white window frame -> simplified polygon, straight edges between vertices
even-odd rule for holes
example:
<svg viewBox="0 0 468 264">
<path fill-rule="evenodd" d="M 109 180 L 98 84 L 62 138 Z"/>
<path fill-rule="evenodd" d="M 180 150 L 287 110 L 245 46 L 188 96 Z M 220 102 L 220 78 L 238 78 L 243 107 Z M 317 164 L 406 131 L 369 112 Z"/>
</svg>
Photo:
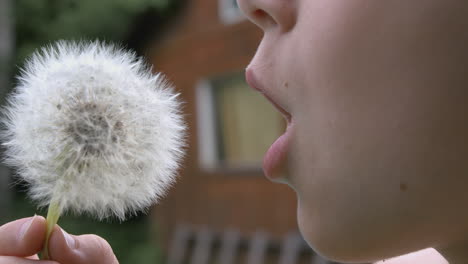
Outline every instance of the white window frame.
<svg viewBox="0 0 468 264">
<path fill-rule="evenodd" d="M 199 163 L 202 168 L 208 170 L 216 170 L 219 166 L 218 154 L 216 147 L 216 128 L 215 107 L 213 103 L 214 101 L 211 82 L 208 80 L 202 80 L 197 83 L 196 89 L 197 121 L 198 145 Z"/>
</svg>

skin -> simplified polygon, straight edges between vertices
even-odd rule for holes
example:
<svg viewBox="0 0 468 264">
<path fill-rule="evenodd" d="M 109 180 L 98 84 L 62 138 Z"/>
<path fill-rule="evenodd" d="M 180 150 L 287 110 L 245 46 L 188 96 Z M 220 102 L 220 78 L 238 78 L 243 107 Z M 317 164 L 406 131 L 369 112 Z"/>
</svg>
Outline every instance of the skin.
<svg viewBox="0 0 468 264">
<path fill-rule="evenodd" d="M 20 219 L 6 224 L 0 227 L 0 264 L 57 264 L 61 263 L 66 264 L 119 264 L 109 244 L 103 239 L 94 235 L 85 235 L 77 236 L 69 235 L 58 226 L 55 226 L 49 241 L 49 252 L 51 259 L 50 261 L 38 260 L 37 254 L 42 249 L 46 231 L 46 222 L 44 218 L 40 216 Z"/>
<path fill-rule="evenodd" d="M 292 116 L 291 141 L 288 149 L 287 178 L 281 179 L 274 175 L 275 180 L 285 182 L 296 191 L 298 199 L 298 216 L 301 232 L 312 247 L 325 257 L 342 262 L 372 262 L 392 258 L 393 263 L 406 263 L 404 258 L 412 258 L 412 263 L 468 263 L 468 217 L 468 191 L 468 102 L 468 2 L 456 0 L 379 1 L 363 0 L 238 0 L 238 4 L 249 19 L 264 31 L 264 37 L 247 70 L 263 87 L 265 93 Z M 431 247 L 421 254 L 405 255 Z"/>
</svg>

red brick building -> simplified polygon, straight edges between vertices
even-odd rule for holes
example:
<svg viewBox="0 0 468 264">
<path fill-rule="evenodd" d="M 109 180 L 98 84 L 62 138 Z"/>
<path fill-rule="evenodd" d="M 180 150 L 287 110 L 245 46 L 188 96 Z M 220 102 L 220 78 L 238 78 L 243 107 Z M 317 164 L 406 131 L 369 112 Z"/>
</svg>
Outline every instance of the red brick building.
<svg viewBox="0 0 468 264">
<path fill-rule="evenodd" d="M 153 210 L 153 216 L 165 238 L 169 237 L 178 223 L 186 223 L 198 226 L 208 226 L 216 230 L 222 230 L 230 227 L 237 228 L 247 235 L 256 230 L 264 230 L 278 237 L 283 236 L 286 232 L 297 229 L 296 218 L 296 195 L 286 186 L 269 182 L 263 175 L 261 168 L 261 158 L 268 147 L 284 128 L 282 119 L 263 97 L 248 88 L 243 77 L 244 70 L 253 56 L 262 36 L 261 31 L 243 17 L 237 7 L 235 0 L 194 0 L 189 2 L 184 12 L 162 40 L 155 44 L 150 57 L 156 71 L 164 72 L 175 85 L 186 103 L 184 109 L 189 127 L 187 156 L 178 182 L 161 204 Z"/>
</svg>

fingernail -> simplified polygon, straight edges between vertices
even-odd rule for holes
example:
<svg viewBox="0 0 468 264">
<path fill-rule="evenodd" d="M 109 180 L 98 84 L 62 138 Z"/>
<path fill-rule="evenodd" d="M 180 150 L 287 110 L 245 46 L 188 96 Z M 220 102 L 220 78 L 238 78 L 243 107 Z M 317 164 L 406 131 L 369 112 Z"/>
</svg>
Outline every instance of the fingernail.
<svg viewBox="0 0 468 264">
<path fill-rule="evenodd" d="M 67 244 L 70 249 L 75 249 L 76 247 L 76 242 L 75 238 L 74 238 L 65 231 L 62 228 L 62 232 Z"/>
<path fill-rule="evenodd" d="M 19 240 L 21 240 L 23 239 L 27 232 L 30 228 L 35 219 L 36 219 L 37 215 L 34 215 L 33 217 L 24 223 L 22 225 L 19 232 Z"/>
</svg>

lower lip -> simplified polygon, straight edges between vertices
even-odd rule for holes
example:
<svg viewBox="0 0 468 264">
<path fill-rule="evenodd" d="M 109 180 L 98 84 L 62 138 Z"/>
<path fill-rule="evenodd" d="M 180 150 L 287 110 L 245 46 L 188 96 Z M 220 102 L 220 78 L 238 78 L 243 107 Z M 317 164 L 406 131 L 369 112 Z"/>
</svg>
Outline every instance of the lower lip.
<svg viewBox="0 0 468 264">
<path fill-rule="evenodd" d="M 292 125 L 289 123 L 285 133 L 278 138 L 272 145 L 267 152 L 264 158 L 263 163 L 263 169 L 266 176 L 271 180 L 281 180 L 284 176 L 284 174 L 287 168 L 289 147 L 292 136 Z"/>
</svg>

